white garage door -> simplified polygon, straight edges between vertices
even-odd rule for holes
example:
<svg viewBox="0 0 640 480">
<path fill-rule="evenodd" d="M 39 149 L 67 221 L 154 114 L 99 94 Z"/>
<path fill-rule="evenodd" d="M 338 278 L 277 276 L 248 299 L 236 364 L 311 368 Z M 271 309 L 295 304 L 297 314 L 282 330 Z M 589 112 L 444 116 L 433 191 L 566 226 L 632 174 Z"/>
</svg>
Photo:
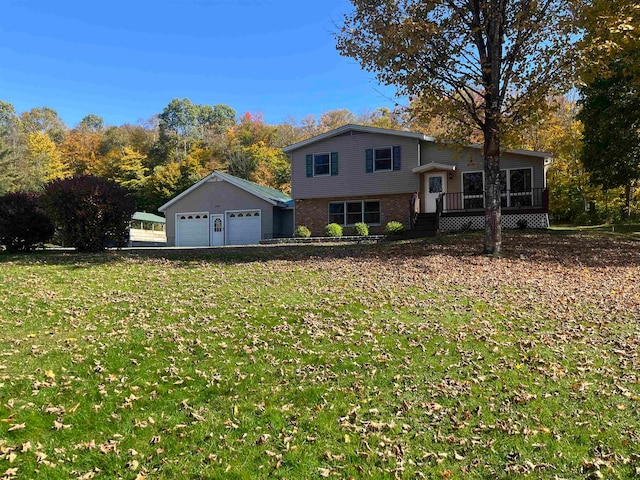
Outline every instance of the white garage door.
<svg viewBox="0 0 640 480">
<path fill-rule="evenodd" d="M 204 211 L 199 213 L 184 213 L 176 215 L 176 246 L 209 246 L 209 215 Z"/>
<path fill-rule="evenodd" d="M 261 239 L 261 210 L 249 210 L 251 211 L 232 212 L 227 214 L 227 244 L 234 245 L 257 244 Z"/>
</svg>

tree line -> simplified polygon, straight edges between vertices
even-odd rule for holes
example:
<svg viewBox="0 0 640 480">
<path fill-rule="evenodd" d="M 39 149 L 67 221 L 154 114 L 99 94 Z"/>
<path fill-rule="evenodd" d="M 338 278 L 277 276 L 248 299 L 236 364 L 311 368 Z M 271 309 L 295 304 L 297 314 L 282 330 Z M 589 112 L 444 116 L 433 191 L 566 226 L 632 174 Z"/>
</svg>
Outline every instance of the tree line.
<svg viewBox="0 0 640 480">
<path fill-rule="evenodd" d="M 290 165 L 281 148 L 348 123 L 357 123 L 389 128 L 404 128 L 401 115 L 383 108 L 357 116 L 347 110 L 331 110 L 317 117 L 311 115 L 298 122 L 293 120 L 272 126 L 265 122 L 261 114 L 246 113 L 240 116 L 228 105 L 198 105 L 185 98 L 172 100 L 160 113 L 143 122 L 106 127 L 102 117 L 89 113 L 74 127 L 68 128 L 56 111 L 48 107 L 39 107 L 23 112 L 17 112 L 11 103 L 0 100 L 0 194 L 17 191 L 40 191 L 49 181 L 81 175 L 91 175 L 113 181 L 132 192 L 140 210 L 151 212 L 213 170 L 220 170 L 288 193 L 290 189 Z"/>
<path fill-rule="evenodd" d="M 234 110 L 226 105 L 195 105 L 186 99 L 175 99 L 158 115 L 137 125 L 105 126 L 102 118 L 94 114 L 86 115 L 74 128 L 68 128 L 53 108 L 41 107 L 17 114 L 9 102 L 0 102 L 0 195 L 12 191 L 40 191 L 48 181 L 88 174 L 114 181 L 133 193 L 139 210 L 155 212 L 159 206 L 212 171 L 217 169 L 288 193 L 290 189 L 290 164 L 281 149 L 285 146 L 349 123 L 355 123 L 385 128 L 418 131 L 441 138 L 447 137 L 450 127 L 446 116 L 421 116 L 418 109 L 393 111 L 383 108 L 359 116 L 347 110 L 331 110 L 318 117 L 309 116 L 298 122 L 292 121 L 274 125 L 266 124 L 260 115 L 247 113 L 237 118 Z M 614 180 L 634 176 L 604 175 L 606 164 L 598 171 L 583 161 L 585 127 L 578 114 L 586 110 L 575 99 L 561 96 L 547 99 L 547 105 L 539 113 L 537 119 L 506 142 L 510 146 L 554 153 L 554 162 L 548 173 L 551 215 L 555 221 L 585 223 L 621 219 L 628 207 L 632 213 L 637 213 L 638 192 L 632 181 L 616 185 Z M 478 142 L 477 134 L 469 132 L 456 137 L 463 142 Z M 622 116 L 619 121 L 627 121 L 629 116 Z"/>
</svg>

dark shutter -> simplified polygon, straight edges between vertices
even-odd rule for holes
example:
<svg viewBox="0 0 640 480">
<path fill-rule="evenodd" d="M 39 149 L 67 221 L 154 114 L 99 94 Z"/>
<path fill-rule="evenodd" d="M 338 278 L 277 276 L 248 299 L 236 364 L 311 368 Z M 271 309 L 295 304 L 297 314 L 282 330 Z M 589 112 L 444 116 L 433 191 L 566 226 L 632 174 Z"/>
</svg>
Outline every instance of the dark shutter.
<svg viewBox="0 0 640 480">
<path fill-rule="evenodd" d="M 306 155 L 306 176 L 309 177 L 313 177 L 313 155 L 309 154 L 311 155 Z"/>
<path fill-rule="evenodd" d="M 331 176 L 337 176 L 338 174 L 338 152 L 331 152 L 330 159 L 331 167 L 330 165 L 330 170 Z"/>
<path fill-rule="evenodd" d="M 373 149 L 367 149 L 366 152 L 366 173 L 370 173 L 373 172 Z"/>
<path fill-rule="evenodd" d="M 393 149 L 393 170 L 400 170 L 401 168 L 401 147 L 399 146 L 394 146 Z"/>
</svg>

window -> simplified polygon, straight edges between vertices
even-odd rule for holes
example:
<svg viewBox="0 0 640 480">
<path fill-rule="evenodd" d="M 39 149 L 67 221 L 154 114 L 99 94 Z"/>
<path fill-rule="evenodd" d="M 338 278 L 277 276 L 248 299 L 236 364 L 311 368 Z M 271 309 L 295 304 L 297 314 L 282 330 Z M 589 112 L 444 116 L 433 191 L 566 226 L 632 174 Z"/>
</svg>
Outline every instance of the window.
<svg viewBox="0 0 640 480">
<path fill-rule="evenodd" d="M 363 206 L 363 202 L 347 202 L 346 207 L 347 205 L 347 219 L 346 224 L 351 225 L 363 221 L 363 211 L 362 213 Z"/>
<path fill-rule="evenodd" d="M 328 153 L 310 154 L 306 155 L 306 177 L 325 176 L 334 176 L 338 175 L 338 153 L 335 152 Z"/>
<path fill-rule="evenodd" d="M 335 223 L 343 225 L 345 220 L 344 216 L 345 210 L 345 203 L 329 203 L 329 223 Z"/>
<path fill-rule="evenodd" d="M 214 232 L 222 232 L 222 223 L 221 219 L 217 218 L 214 221 Z"/>
<path fill-rule="evenodd" d="M 329 223 L 336 223 L 342 225 L 352 225 L 359 222 L 363 222 L 369 224 L 380 224 L 380 201 L 352 201 L 350 202 L 335 202 L 329 203 Z"/>
<path fill-rule="evenodd" d="M 501 170 L 500 177 L 502 197 L 501 202 L 503 207 L 513 207 L 532 206 L 533 202 L 532 179 L 532 168 L 524 168 L 522 169 L 513 169 Z"/>
<path fill-rule="evenodd" d="M 330 173 L 330 154 L 318 154 L 314 155 L 314 176 L 329 175 Z"/>
<path fill-rule="evenodd" d="M 429 193 L 440 193 L 443 191 L 443 187 L 442 178 L 441 176 L 431 176 L 433 177 L 429 177 Z"/>
<path fill-rule="evenodd" d="M 385 148 L 375 148 L 373 154 L 374 152 L 374 171 L 388 171 L 392 170 L 392 150 L 389 146 Z"/>
<path fill-rule="evenodd" d="M 533 205 L 532 172 L 532 168 L 500 170 L 501 207 L 520 207 Z M 483 172 L 465 172 L 462 174 L 463 180 L 464 209 L 479 209 L 484 207 L 484 181 Z"/>
<path fill-rule="evenodd" d="M 401 146 L 394 146 L 392 147 L 382 147 L 366 149 L 365 154 L 365 169 L 366 173 L 396 171 L 401 170 Z"/>
<path fill-rule="evenodd" d="M 463 172 L 462 176 L 463 184 L 463 189 L 464 209 L 482 209 L 484 206 L 484 191 L 483 172 Z"/>
<path fill-rule="evenodd" d="M 380 224 L 380 201 L 364 201 L 364 223 L 369 224 Z"/>
</svg>

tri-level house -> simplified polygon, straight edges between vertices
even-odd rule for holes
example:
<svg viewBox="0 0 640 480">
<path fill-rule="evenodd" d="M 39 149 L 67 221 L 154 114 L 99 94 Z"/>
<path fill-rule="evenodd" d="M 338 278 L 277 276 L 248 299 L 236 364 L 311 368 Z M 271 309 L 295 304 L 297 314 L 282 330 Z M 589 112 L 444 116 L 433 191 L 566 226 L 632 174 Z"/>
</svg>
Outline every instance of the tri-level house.
<svg viewBox="0 0 640 480">
<path fill-rule="evenodd" d="M 412 229 L 429 228 L 445 231 L 484 228 L 484 180 L 482 146 L 470 145 L 462 148 L 437 143 L 434 138 L 418 133 L 354 125 L 347 125 L 283 148 L 291 160 L 291 182 L 295 225 L 306 225 L 316 235 L 322 235 L 327 223 L 336 223 L 348 228 L 358 222 L 368 223 L 371 233 L 381 233 L 388 222 L 397 220 Z M 550 154 L 523 150 L 507 150 L 501 156 L 502 208 L 502 223 L 504 228 L 545 228 L 549 227 L 546 173 L 552 159 Z"/>
</svg>

